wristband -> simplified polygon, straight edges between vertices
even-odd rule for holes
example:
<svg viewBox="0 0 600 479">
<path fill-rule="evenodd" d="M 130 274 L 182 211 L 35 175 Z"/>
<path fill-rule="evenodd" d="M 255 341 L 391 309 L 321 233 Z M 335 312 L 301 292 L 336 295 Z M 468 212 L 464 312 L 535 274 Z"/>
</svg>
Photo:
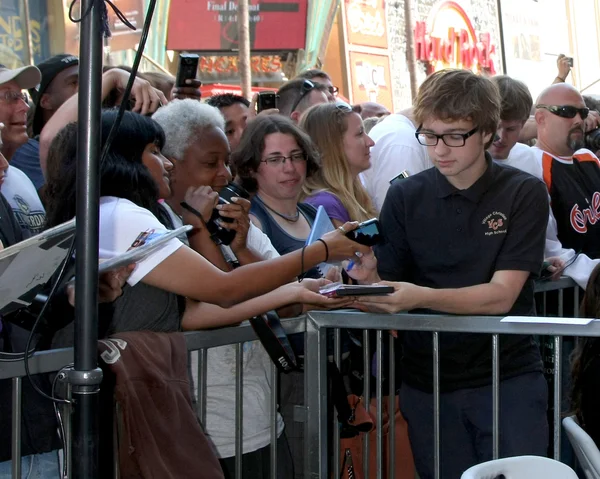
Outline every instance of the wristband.
<svg viewBox="0 0 600 479">
<path fill-rule="evenodd" d="M 322 239 L 318 239 L 315 241 L 320 242 L 324 245 L 326 254 L 326 258 L 325 258 L 324 262 L 327 262 L 329 259 L 329 251 L 327 243 Z"/>
<path fill-rule="evenodd" d="M 564 83 L 565 81 L 566 83 L 566 77 L 564 80 L 562 77 L 558 76 L 556 76 L 556 79 L 562 80 L 560 81 Z"/>
</svg>

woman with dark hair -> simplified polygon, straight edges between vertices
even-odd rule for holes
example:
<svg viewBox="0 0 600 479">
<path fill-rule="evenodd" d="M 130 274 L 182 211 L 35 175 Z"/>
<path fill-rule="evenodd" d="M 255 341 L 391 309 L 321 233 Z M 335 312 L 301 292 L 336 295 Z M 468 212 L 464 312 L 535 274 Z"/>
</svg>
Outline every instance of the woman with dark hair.
<svg viewBox="0 0 600 479">
<path fill-rule="evenodd" d="M 330 304 L 316 292 L 321 283 L 286 284 L 308 268 L 324 260 L 328 255 L 330 259 L 342 259 L 366 248 L 347 239 L 344 235 L 334 232 L 325 237 L 324 241 L 293 254 L 267 261 L 248 265 L 226 273 L 213 266 L 203 257 L 176 239 L 167 242 L 163 248 L 140 261 L 128 280 L 129 286 L 141 285 L 139 288 L 125 288 L 125 294 L 115 302 L 116 313 L 105 334 L 128 330 L 150 329 L 157 331 L 174 331 L 180 329 L 180 319 L 184 309 L 183 298 L 198 302 L 186 309 L 186 316 L 197 327 L 215 327 L 229 324 L 284 305 L 296 302 Z M 100 168 L 100 259 L 107 259 L 128 250 L 140 235 L 161 233 L 171 226 L 158 200 L 170 196 L 169 171 L 173 165 L 159 152 L 164 139 L 161 127 L 151 119 L 127 111 L 116 138 Z M 56 192 L 48 206 L 49 227 L 64 221 L 75 215 L 75 192 L 76 156 L 61 156 L 57 177 L 49 179 L 49 190 Z M 191 246 L 204 235 L 209 235 L 204 222 L 194 214 L 186 210 L 183 216 L 184 223 L 194 226 L 189 238 Z M 108 111 L 102 115 L 102 135 L 105 139 L 116 116 L 116 112 Z M 76 112 L 61 112 L 63 106 L 48 122 L 76 120 Z M 186 200 L 192 204 L 195 196 L 191 191 Z"/>
<path fill-rule="evenodd" d="M 317 210 L 311 206 L 298 202 L 304 182 L 320 169 L 320 156 L 310 138 L 289 119 L 279 115 L 271 115 L 257 118 L 248 124 L 237 149 L 233 152 L 231 163 L 243 187 L 254 194 L 250 211 L 251 221 L 266 234 L 277 251 L 282 255 L 303 247 L 311 229 Z M 316 267 L 306 272 L 305 277 L 317 278 L 322 276 Z"/>
<path fill-rule="evenodd" d="M 600 402 L 600 337 L 583 337 L 579 339 L 571 358 L 572 366 L 571 374 L 572 378 L 571 409 L 576 416 L 579 424 L 592 438 L 600 448 L 600 410 L 598 406 Z M 597 265 L 590 275 L 580 311 L 581 317 L 600 318 L 600 265 Z"/>
</svg>

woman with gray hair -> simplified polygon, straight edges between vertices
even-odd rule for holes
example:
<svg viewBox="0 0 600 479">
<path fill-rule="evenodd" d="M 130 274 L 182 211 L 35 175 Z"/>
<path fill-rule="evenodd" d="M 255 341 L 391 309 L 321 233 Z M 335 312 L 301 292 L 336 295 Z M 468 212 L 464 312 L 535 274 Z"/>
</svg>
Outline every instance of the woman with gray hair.
<svg viewBox="0 0 600 479">
<path fill-rule="evenodd" d="M 209 223 L 220 190 L 232 180 L 228 165 L 230 150 L 224 130 L 225 124 L 223 117 L 217 108 L 192 100 L 171 101 L 152 116 L 164 128 L 166 140 L 162 151 L 175 165 L 171 178 L 172 196 L 165 201 L 175 226 L 182 224 L 180 217 L 182 210 L 180 203 L 193 193 L 202 197 L 200 210 L 205 222 Z M 273 392 L 270 381 L 270 359 L 259 341 L 245 343 L 243 353 L 243 477 L 261 478 L 270 476 L 264 466 L 269 464 L 270 444 L 270 396 Z M 205 429 L 216 448 L 226 477 L 235 477 L 235 390 L 236 344 L 208 349 Z M 242 264 L 279 256 L 266 235 L 250 223 L 248 216 L 250 201 L 237 197 L 237 204 L 221 205 L 220 215 L 234 219 L 234 223 L 221 223 L 237 232 L 230 246 L 222 246 L 218 256 L 210 258 L 211 262 L 223 268 L 231 268 L 226 259 L 236 258 Z M 278 478 L 291 477 L 291 460 L 282 417 L 277 413 Z M 205 251 L 198 251 L 206 256 L 216 245 L 209 239 Z M 195 352 L 192 358 L 192 369 L 196 370 L 198 360 Z M 195 329 L 195 325 L 183 322 L 186 329 Z M 188 301 L 189 308 L 195 306 Z M 195 372 L 191 377 L 198 378 Z"/>
</svg>

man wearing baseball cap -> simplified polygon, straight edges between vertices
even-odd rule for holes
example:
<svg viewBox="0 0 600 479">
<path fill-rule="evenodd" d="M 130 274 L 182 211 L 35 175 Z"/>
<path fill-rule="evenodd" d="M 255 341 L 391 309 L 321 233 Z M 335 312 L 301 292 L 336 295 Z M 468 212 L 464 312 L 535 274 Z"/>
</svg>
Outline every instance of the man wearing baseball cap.
<svg viewBox="0 0 600 479">
<path fill-rule="evenodd" d="M 2 192 L 9 203 L 26 238 L 39 233 L 43 230 L 45 219 L 45 211 L 38 195 L 36 188 L 27 175 L 11 163 L 17 149 L 27 143 L 29 139 L 27 132 L 27 115 L 29 108 L 28 99 L 23 90 L 36 87 L 41 81 L 40 70 L 33 65 L 12 70 L 0 65 L 0 120 L 4 125 L 2 136 L 3 144 L 0 151 L 10 163 L 2 188 Z"/>
<path fill-rule="evenodd" d="M 38 85 L 28 88 L 34 103 L 33 109 L 29 113 L 31 138 L 15 154 L 11 161 L 11 165 L 20 169 L 30 178 L 38 191 L 44 183 L 44 177 L 40 166 L 39 149 L 39 135 L 46 122 L 65 101 L 78 91 L 79 67 L 79 57 L 67 54 L 60 54 L 49 58 L 37 65 L 41 73 L 41 79 Z"/>
</svg>

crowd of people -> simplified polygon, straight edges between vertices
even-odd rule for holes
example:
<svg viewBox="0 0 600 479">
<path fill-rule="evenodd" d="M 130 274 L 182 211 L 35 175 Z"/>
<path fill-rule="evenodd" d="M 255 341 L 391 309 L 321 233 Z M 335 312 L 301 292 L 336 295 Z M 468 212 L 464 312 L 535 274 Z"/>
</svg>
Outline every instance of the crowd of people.
<svg viewBox="0 0 600 479">
<path fill-rule="evenodd" d="M 280 87 L 278 108 L 257 113 L 254 100 L 231 94 L 201 98 L 196 81 L 177 88 L 172 77 L 158 73 L 139 73 L 133 84 L 130 105 L 100 167 L 100 260 L 127 252 L 142 234 L 157 234 L 190 224 L 187 238 L 170 240 L 159 250 L 132 265 L 105 273 L 99 279 L 99 337 L 106 338 L 137 331 L 165 333 L 230 326 L 272 310 L 282 317 L 294 317 L 312 309 L 356 308 L 365 311 L 394 313 L 404 311 L 466 315 L 535 315 L 534 282 L 545 268 L 553 278 L 567 274 L 586 290 L 581 312 L 585 316 L 598 316 L 600 291 L 600 160 L 586 145 L 586 134 L 600 127 L 600 114 L 565 80 L 569 73 L 561 56 L 558 77 L 534 102 L 525 84 L 507 76 L 486 77 L 467 70 L 441 70 L 430 75 L 421 86 L 412 107 L 394 114 L 373 102 L 353 106 L 341 100 L 327 72 L 309 69 Z M 78 58 L 59 54 L 37 65 L 11 70 L 0 65 L 0 115 L 2 142 L 0 153 L 0 240 L 3 248 L 74 218 L 76 211 Z M 446 333 L 440 336 L 441 478 L 456 478 L 470 466 L 492 458 L 491 342 L 483 335 Z M 259 341 L 243 345 L 243 478 L 270 478 L 271 394 L 277 394 L 276 446 L 279 479 L 303 477 L 304 425 L 296 421 L 295 410 L 304 403 L 304 336 L 290 335 L 300 368 L 280 377 L 278 391 L 271 382 L 270 358 Z M 531 335 L 507 335 L 500 338 L 500 456 L 546 455 L 548 447 L 548 390 L 538 344 Z M 413 457 L 400 465 L 400 477 L 434 478 L 431 333 L 412 331 L 397 336 L 398 386 L 398 415 L 408 431 L 405 443 Z M 236 346 L 221 346 L 208 350 L 206 368 L 206 416 L 202 425 L 219 461 L 223 478 L 235 477 L 235 424 Z M 51 402 L 39 396 L 26 381 L 23 392 L 23 467 L 41 478 L 58 478 L 60 441 Z M 600 419 L 594 405 L 600 394 L 600 350 L 596 338 L 580 341 L 573 357 L 572 407 L 581 425 L 600 443 Z M 53 299 L 43 327 L 36 336 L 37 349 L 73 346 L 73 289 L 65 285 Z M 102 77 L 101 145 L 105 145 L 130 74 L 126 67 L 106 68 Z M 338 299 L 319 294 L 319 289 L 333 281 L 392 286 L 393 294 Z M 10 470 L 11 386 L 0 382 L 0 476 Z M 10 317 L 0 319 L 0 345 L 3 352 L 24 352 L 29 332 Z M 379 218 L 383 240 L 372 248 L 350 240 L 346 234 L 371 218 Z M 316 242 L 305 245 L 321 206 L 335 227 Z M 356 336 L 342 332 L 342 374 L 355 366 Z M 218 197 L 225 187 L 237 194 L 229 203 Z M 48 377 L 34 377 L 38 387 L 48 388 Z M 339 265 L 324 272 L 322 263 Z M 196 371 L 199 359 L 192 357 L 191 368 Z"/>
</svg>

